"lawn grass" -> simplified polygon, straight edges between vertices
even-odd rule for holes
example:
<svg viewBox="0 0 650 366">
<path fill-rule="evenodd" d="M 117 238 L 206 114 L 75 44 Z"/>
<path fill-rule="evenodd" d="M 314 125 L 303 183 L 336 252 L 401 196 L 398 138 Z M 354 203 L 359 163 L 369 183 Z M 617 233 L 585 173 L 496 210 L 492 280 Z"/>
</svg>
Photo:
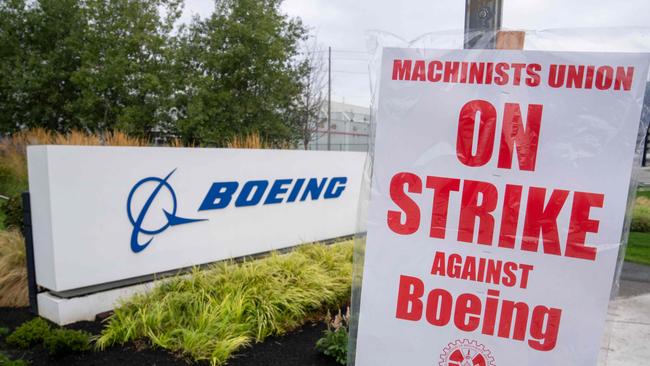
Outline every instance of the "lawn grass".
<svg viewBox="0 0 650 366">
<path fill-rule="evenodd" d="M 632 219 L 630 229 L 631 230 L 628 241 L 628 245 L 626 251 L 626 260 L 632 262 L 646 264 L 650 265 L 650 191 L 646 190 L 638 190 L 634 208 L 632 212 Z"/>
<path fill-rule="evenodd" d="M 626 260 L 632 262 L 650 265 L 650 233 L 631 232 L 629 236 L 627 249 L 626 250 Z"/>
<path fill-rule="evenodd" d="M 349 301 L 352 271 L 353 242 L 348 241 L 331 245 L 316 244 L 303 246 L 285 255 L 274 254 L 262 259 L 240 263 L 222 263 L 205 270 L 195 270 L 191 275 L 177 278 L 161 284 L 148 294 L 136 296 L 116 309 L 96 345 L 101 349 L 114 344 L 121 344 L 139 339 L 146 339 L 154 345 L 189 357 L 195 360 L 208 360 L 214 365 L 224 365 L 233 353 L 254 342 L 260 342 L 272 335 L 280 335 L 301 325 L 317 312 L 329 307 L 337 308 Z"/>
<path fill-rule="evenodd" d="M 636 197 L 642 197 L 650 199 L 650 189 L 644 189 L 646 188 L 637 190 L 637 194 Z"/>
</svg>

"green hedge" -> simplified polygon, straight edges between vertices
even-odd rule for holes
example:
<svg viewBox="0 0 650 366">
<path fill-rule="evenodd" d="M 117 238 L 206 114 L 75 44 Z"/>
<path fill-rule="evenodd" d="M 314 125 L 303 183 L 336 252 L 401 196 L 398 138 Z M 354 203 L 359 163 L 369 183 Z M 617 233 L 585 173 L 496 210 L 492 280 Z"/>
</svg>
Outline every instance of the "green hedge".
<svg viewBox="0 0 650 366">
<path fill-rule="evenodd" d="M 91 340 L 91 336 L 88 332 L 74 330 L 63 328 L 52 328 L 48 322 L 42 318 L 35 318 L 22 324 L 10 335 L 5 339 L 8 345 L 22 349 L 27 349 L 39 344 L 43 344 L 44 348 L 47 349 L 50 355 L 60 356 L 71 353 L 83 352 L 90 349 Z"/>
</svg>

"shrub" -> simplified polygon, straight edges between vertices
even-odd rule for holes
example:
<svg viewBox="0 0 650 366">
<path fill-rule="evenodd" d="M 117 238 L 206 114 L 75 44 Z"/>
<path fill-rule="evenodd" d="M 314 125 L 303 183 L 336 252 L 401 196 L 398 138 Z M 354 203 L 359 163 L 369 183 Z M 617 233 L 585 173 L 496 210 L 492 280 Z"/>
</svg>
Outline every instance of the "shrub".
<svg viewBox="0 0 650 366">
<path fill-rule="evenodd" d="M 5 327 L 0 327 L 0 337 L 4 337 L 10 333 L 10 329 Z"/>
<path fill-rule="evenodd" d="M 82 352 L 89 350 L 91 342 L 91 335 L 84 331 L 73 330 L 64 328 L 58 328 L 52 329 L 49 323 L 42 318 L 35 318 L 24 323 L 20 326 L 10 335 L 6 339 L 7 344 L 23 349 L 26 349 L 37 344 L 42 343 L 45 349 L 52 355 L 63 355 L 71 353 Z"/>
<path fill-rule="evenodd" d="M 328 306 L 339 306 L 349 300 L 351 284 L 353 245 L 349 242 L 330 245 L 309 245 L 298 248 L 286 255 L 275 254 L 265 258 L 240 264 L 220 263 L 206 270 L 196 270 L 189 276 L 175 278 L 163 283 L 147 294 L 136 296 L 116 309 L 96 345 L 101 349 L 117 343 L 124 343 L 141 338 L 148 338 L 154 345 L 176 352 L 180 352 L 197 360 L 208 360 L 214 365 L 224 364 L 233 352 L 255 341 L 261 341 L 271 335 L 279 335 L 304 323 L 310 316 Z"/>
<path fill-rule="evenodd" d="M 73 330 L 64 328 L 60 328 L 58 329 L 54 329 L 45 336 L 43 344 L 48 351 L 50 355 L 55 355 L 59 356 L 71 353 L 83 352 L 90 349 L 90 334 L 84 331 Z"/>
<path fill-rule="evenodd" d="M 329 312 L 326 321 L 328 328 L 324 333 L 323 337 L 316 342 L 316 349 L 326 355 L 334 358 L 339 363 L 343 365 L 347 364 L 348 335 L 349 321 L 349 307 L 346 314 L 342 315 L 340 310 L 333 320 L 329 314 Z"/>
<path fill-rule="evenodd" d="M 0 354 L 0 366 L 27 366 L 27 362 L 23 360 L 12 360 L 7 356 L 1 353 Z"/>
<path fill-rule="evenodd" d="M 50 325 L 42 318 L 35 318 L 24 323 L 20 326 L 10 335 L 6 338 L 6 342 L 10 345 L 20 348 L 25 349 L 43 341 L 50 332 Z"/>
<path fill-rule="evenodd" d="M 5 228 L 10 229 L 23 230 L 23 215 L 22 198 L 20 195 L 16 195 L 3 202 L 0 209 L 4 212 L 4 224 Z"/>
<path fill-rule="evenodd" d="M 0 159 L 0 194 L 10 197 L 18 195 L 27 189 L 27 177 L 21 175 L 25 172 L 21 172 L 11 166 L 15 162 L 8 162 L 5 160 Z M 17 163 L 25 164 L 24 160 Z"/>
<path fill-rule="evenodd" d="M 27 274 L 25 258 L 25 248 L 24 241 L 21 234 L 16 230 L 0 231 L 0 307 L 12 307 L 27 306 L 29 302 L 28 298 L 27 281 Z"/>
<path fill-rule="evenodd" d="M 27 190 L 27 174 L 26 157 L 22 154 L 7 150 L 4 145 L 0 142 L 0 194 L 11 197 L 18 195 L 22 192 Z"/>
</svg>

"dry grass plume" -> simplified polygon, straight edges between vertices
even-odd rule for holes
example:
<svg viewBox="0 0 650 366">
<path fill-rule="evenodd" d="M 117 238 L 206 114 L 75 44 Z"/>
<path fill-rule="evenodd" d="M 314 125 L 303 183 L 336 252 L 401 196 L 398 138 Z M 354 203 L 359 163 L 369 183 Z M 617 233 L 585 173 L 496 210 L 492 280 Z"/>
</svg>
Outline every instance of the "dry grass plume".
<svg viewBox="0 0 650 366">
<path fill-rule="evenodd" d="M 22 235 L 15 229 L 10 231 L 0 231 L 0 307 L 20 307 L 28 305 L 27 277 L 25 259 L 25 247 Z"/>
<path fill-rule="evenodd" d="M 233 137 L 227 144 L 227 148 L 250 149 L 291 149 L 291 145 L 287 142 L 275 143 L 262 137 L 258 132 L 254 132 L 249 134 L 243 135 L 238 135 Z"/>
</svg>

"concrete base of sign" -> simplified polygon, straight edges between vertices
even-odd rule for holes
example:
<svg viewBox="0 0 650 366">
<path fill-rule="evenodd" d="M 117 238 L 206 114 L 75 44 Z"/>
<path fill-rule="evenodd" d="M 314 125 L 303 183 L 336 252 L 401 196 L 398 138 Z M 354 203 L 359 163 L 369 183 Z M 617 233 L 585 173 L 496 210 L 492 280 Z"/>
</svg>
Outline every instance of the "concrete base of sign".
<svg viewBox="0 0 650 366">
<path fill-rule="evenodd" d="M 151 290 L 159 281 L 155 283 L 151 282 L 115 289 L 73 298 L 60 298 L 48 292 L 38 294 L 38 311 L 39 315 L 59 325 L 65 325 L 80 321 L 91 321 L 95 320 L 97 314 L 112 310 L 118 303 L 122 299 Z"/>
</svg>

